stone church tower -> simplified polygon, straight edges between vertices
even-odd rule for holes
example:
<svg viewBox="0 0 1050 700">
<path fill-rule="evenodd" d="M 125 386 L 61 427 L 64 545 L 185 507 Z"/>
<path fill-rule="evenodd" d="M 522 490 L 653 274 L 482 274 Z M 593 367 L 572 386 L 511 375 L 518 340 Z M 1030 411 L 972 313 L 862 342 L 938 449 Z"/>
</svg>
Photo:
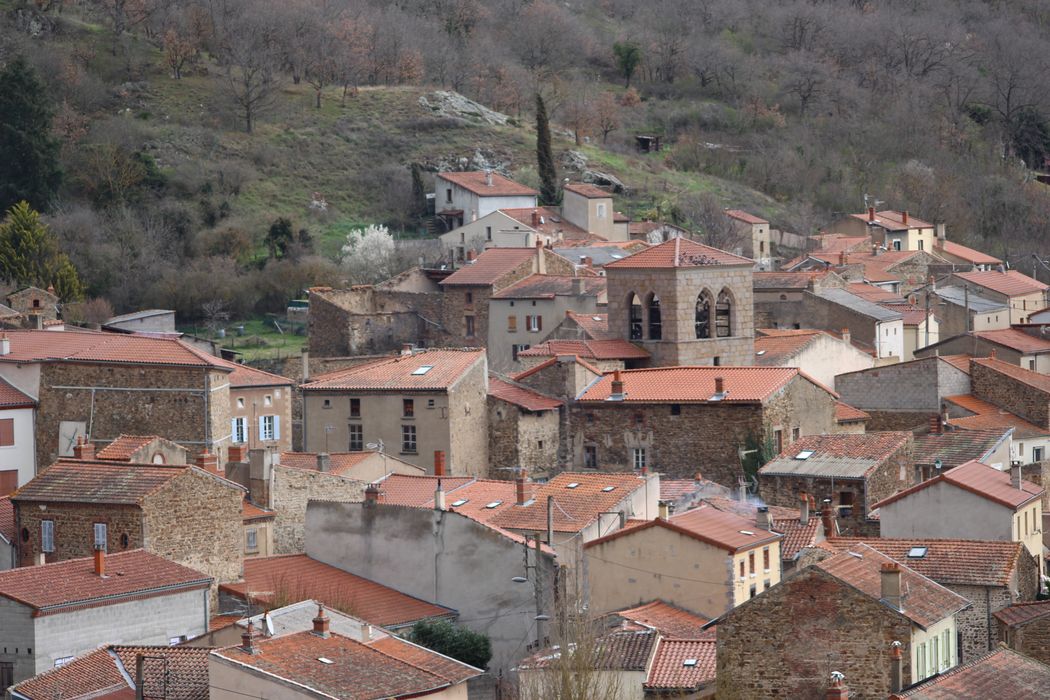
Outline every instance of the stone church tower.
<svg viewBox="0 0 1050 700">
<path fill-rule="evenodd" d="M 651 353 L 653 366 L 691 365 L 754 365 L 753 287 L 752 274 L 755 261 L 682 238 L 675 238 L 605 266 L 608 294 L 609 329 L 614 334 L 642 346 Z"/>
</svg>

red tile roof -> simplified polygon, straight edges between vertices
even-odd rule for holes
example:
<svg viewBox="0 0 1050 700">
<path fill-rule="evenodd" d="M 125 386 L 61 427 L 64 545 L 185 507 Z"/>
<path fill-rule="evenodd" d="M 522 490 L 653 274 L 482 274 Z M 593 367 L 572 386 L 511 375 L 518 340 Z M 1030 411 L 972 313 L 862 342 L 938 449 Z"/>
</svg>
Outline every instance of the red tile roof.
<svg viewBox="0 0 1050 700">
<path fill-rule="evenodd" d="M 19 501 L 50 501 L 119 504 L 135 505 L 140 503 L 148 496 L 191 467 L 187 465 L 148 465 L 113 462 L 69 460 L 61 459 L 12 494 L 13 499 Z"/>
<path fill-rule="evenodd" d="M 252 667 L 310 690 L 336 698 L 404 698 L 433 693 L 450 686 L 453 682 L 414 663 L 414 655 L 400 655 L 396 644 L 385 645 L 382 650 L 334 633 L 327 638 L 305 631 L 277 637 L 259 639 L 255 643 L 260 652 L 251 654 L 236 646 L 212 652 L 216 656 L 242 666 Z"/>
<path fill-rule="evenodd" d="M 996 270 L 984 271 L 956 272 L 955 276 L 968 282 L 994 291 L 1009 297 L 1026 295 L 1047 290 L 1049 286 L 1015 270 L 1010 270 L 1003 272 Z"/>
<path fill-rule="evenodd" d="M 1008 428 L 1001 427 L 990 429 L 977 429 L 932 433 L 916 436 L 913 455 L 914 463 L 922 465 L 933 465 L 939 458 L 942 469 L 949 469 L 971 461 L 980 461 L 988 457 L 1006 438 Z"/>
<path fill-rule="evenodd" d="M 1037 660 L 1006 648 L 1000 648 L 987 654 L 935 676 L 892 697 L 893 699 L 914 698 L 920 700 L 986 700 L 990 698 L 1050 698 L 1050 667 Z"/>
<path fill-rule="evenodd" d="M 556 296 L 574 296 L 573 288 L 575 279 L 582 280 L 584 293 L 590 296 L 597 295 L 605 291 L 606 281 L 604 277 L 575 277 L 564 275 L 533 274 L 511 285 L 492 295 L 492 299 L 552 299 Z"/>
<path fill-rule="evenodd" d="M 373 450 L 367 451 L 329 453 L 330 465 L 329 474 L 344 475 L 362 462 L 379 453 Z M 282 452 L 278 461 L 281 466 L 299 469 L 317 471 L 317 453 L 311 452 Z"/>
<path fill-rule="evenodd" d="M 1029 602 L 1015 603 L 994 613 L 995 617 L 1005 625 L 1011 627 L 1022 625 L 1032 621 L 1050 616 L 1050 599 Z"/>
<path fill-rule="evenodd" d="M 939 356 L 940 360 L 948 363 L 967 374 L 970 374 L 970 366 L 971 356 L 964 354 L 959 354 L 955 355 L 943 355 Z"/>
<path fill-rule="evenodd" d="M 1010 428 L 1014 429 L 1013 440 L 1050 435 L 1050 431 L 1033 424 L 995 405 L 968 394 L 943 397 L 944 401 L 958 406 L 974 414 L 974 415 L 948 419 L 948 424 L 964 430 L 989 430 L 1001 434 Z"/>
<path fill-rule="evenodd" d="M 95 455 L 97 459 L 113 461 L 129 461 L 136 452 L 157 440 L 169 448 L 188 453 L 186 449 L 171 441 L 156 435 L 142 436 L 120 434 L 113 442 L 98 451 Z"/>
<path fill-rule="evenodd" d="M 436 177 L 453 183 L 469 191 L 482 196 L 538 196 L 539 194 L 536 190 L 516 182 L 498 173 L 487 173 L 483 171 L 467 171 L 463 172 L 442 172 L 436 173 Z M 486 183 L 490 176 L 492 185 Z"/>
<path fill-rule="evenodd" d="M 1041 391 L 1050 394 L 1050 376 L 1020 367 L 1016 365 L 992 358 L 973 358 L 972 362 L 979 365 L 993 370 Z"/>
<path fill-rule="evenodd" d="M 566 191 L 572 192 L 587 198 L 611 198 L 612 194 L 605 190 L 592 184 L 571 182 L 565 184 L 562 188 Z"/>
<path fill-rule="evenodd" d="M 623 403 L 710 403 L 715 395 L 715 378 L 722 378 L 725 395 L 720 401 L 734 403 L 761 403 L 782 389 L 797 376 L 807 376 L 796 368 L 768 367 L 685 366 L 620 371 L 624 392 Z M 606 373 L 601 380 L 593 384 L 578 397 L 578 401 L 610 401 L 614 373 Z"/>
<path fill-rule="evenodd" d="M 745 211 L 736 209 L 726 209 L 725 214 L 731 218 L 741 221 L 748 224 L 768 224 L 768 221 L 759 217 L 753 215 Z"/>
<path fill-rule="evenodd" d="M 244 522 L 254 521 L 274 518 L 276 515 L 276 511 L 258 506 L 245 497 L 242 506 L 242 517 Z"/>
<path fill-rule="evenodd" d="M 118 667 L 116 661 L 106 648 L 100 648 L 76 658 L 64 666 L 50 669 L 34 677 L 25 680 L 11 687 L 20 696 L 36 700 L 77 700 L 84 698 L 107 697 L 109 693 L 114 693 L 129 688 L 127 678 Z M 203 649 L 205 655 L 211 650 Z M 132 665 L 132 678 L 135 670 Z"/>
<path fill-rule="evenodd" d="M 33 408 L 36 404 L 34 399 L 16 388 L 0 377 L 0 408 L 6 409 L 25 408 Z"/>
<path fill-rule="evenodd" d="M 286 600 L 298 601 L 308 599 L 318 600 L 335 609 L 347 610 L 373 624 L 383 627 L 402 627 L 423 619 L 454 617 L 455 611 L 405 594 L 376 582 L 328 565 L 301 554 L 244 559 L 245 579 L 241 582 L 221 585 L 220 589 L 243 599 L 248 597 L 270 603 Z"/>
<path fill-rule="evenodd" d="M 753 260 L 683 238 L 677 237 L 666 242 L 655 245 L 624 258 L 605 265 L 605 269 L 671 268 L 728 265 L 741 265 L 754 266 Z"/>
<path fill-rule="evenodd" d="M 952 241 L 946 240 L 936 242 L 934 247 L 937 251 L 950 256 L 961 259 L 976 265 L 997 265 L 1003 263 L 1000 259 Z"/>
<path fill-rule="evenodd" d="M 620 610 L 610 614 L 641 625 L 657 630 L 665 637 L 684 638 L 690 639 L 705 636 L 703 626 L 711 620 L 661 600 L 655 600 L 642 605 Z"/>
<path fill-rule="evenodd" d="M 585 548 L 591 548 L 621 537 L 629 536 L 654 527 L 661 527 L 733 553 L 750 549 L 773 542 L 781 538 L 781 534 L 757 528 L 754 520 L 706 504 L 665 519 L 660 518 L 648 521 L 631 521 L 625 528 L 587 543 Z"/>
<path fill-rule="evenodd" d="M 440 391 L 449 389 L 469 370 L 485 358 L 484 349 L 433 349 L 418 351 L 321 375 L 300 388 L 305 391 L 349 390 L 354 391 Z M 424 372 L 423 367 L 432 367 Z"/>
<path fill-rule="evenodd" d="M 826 276 L 826 271 L 778 272 L 753 272 L 753 287 L 757 290 L 765 290 L 794 289 L 803 290 L 808 288 L 813 280 Z"/>
<path fill-rule="evenodd" d="M 1002 587 L 1010 586 L 1012 577 L 1022 555 L 1027 556 L 1023 543 L 1011 541 L 991 541 L 926 538 L 857 538 L 831 537 L 825 542 L 839 551 L 844 551 L 862 542 L 919 573 L 943 585 L 997 586 Z M 925 548 L 922 556 L 908 556 L 917 548 Z"/>
<path fill-rule="evenodd" d="M 798 332 L 790 334 L 766 334 L 762 331 L 757 331 L 762 334 L 756 335 L 754 342 L 755 358 L 756 364 L 764 366 L 780 366 L 823 335 L 829 335 L 822 331 L 805 329 L 805 332 Z"/>
<path fill-rule="evenodd" d="M 14 543 L 16 530 L 13 504 L 9 496 L 2 496 L 0 499 L 0 535 L 10 543 Z"/>
<path fill-rule="evenodd" d="M 942 473 L 933 478 L 899 492 L 873 505 L 872 508 L 880 508 L 940 482 L 951 484 L 1004 506 L 1015 510 L 1042 496 L 1044 488 L 1022 479 L 1020 490 L 1011 486 L 1011 475 L 988 465 L 975 461 L 971 461 Z"/>
<path fill-rule="evenodd" d="M 422 475 L 389 474 L 378 482 L 380 489 L 379 502 L 397 505 L 416 507 L 422 507 L 432 502 L 439 477 L 446 494 L 452 494 L 459 488 L 477 481 L 474 477 L 458 476 L 447 476 L 441 477 Z M 513 482 L 500 482 L 509 484 L 513 489 Z"/>
<path fill-rule="evenodd" d="M 369 646 L 390 656 L 427 671 L 437 676 L 453 683 L 462 683 L 473 677 L 480 675 L 478 669 L 456 660 L 393 635 L 388 635 L 370 642 Z"/>
<path fill-rule="evenodd" d="M 595 360 L 624 360 L 647 359 L 651 356 L 649 352 L 625 340 L 618 339 L 608 340 L 550 340 L 537 344 L 526 350 L 519 352 L 519 356 L 528 357 L 541 357 L 569 355 Z"/>
<path fill-rule="evenodd" d="M 496 282 L 502 277 L 527 262 L 535 258 L 537 252 L 537 248 L 489 248 L 481 253 L 473 262 L 465 265 L 439 283 L 446 286 L 490 286 Z"/>
<path fill-rule="evenodd" d="M 560 235 L 562 239 L 569 241 L 586 239 L 588 235 L 587 231 L 565 220 L 557 210 L 546 207 L 527 207 L 525 208 L 507 208 L 498 210 L 503 214 L 515 220 L 531 229 L 547 235 L 556 236 Z M 540 222 L 534 224 L 533 216 L 534 212 L 540 218 Z"/>
<path fill-rule="evenodd" d="M 534 412 L 558 409 L 564 402 L 544 395 L 526 387 L 519 386 L 496 378 L 489 378 L 489 396 Z"/>
<path fill-rule="evenodd" d="M 546 483 L 532 485 L 532 500 L 523 505 L 512 504 L 490 519 L 493 525 L 510 530 L 545 531 L 547 526 L 547 496 L 553 496 L 555 504 L 552 529 L 557 532 L 580 532 L 600 517 L 602 513 L 610 511 L 637 490 L 646 486 L 648 479 L 628 473 L 596 473 L 562 472 Z"/>
<path fill-rule="evenodd" d="M 865 412 L 838 400 L 835 406 L 835 418 L 837 423 L 843 423 L 865 421 L 870 420 L 871 416 Z"/>
<path fill-rule="evenodd" d="M 902 212 L 894 210 L 884 210 L 875 213 L 874 219 L 874 223 L 882 227 L 892 231 L 925 228 L 933 228 L 933 224 L 922 220 L 908 214 L 908 222 L 904 223 Z M 855 219 L 859 219 L 865 222 L 869 222 L 869 216 L 866 212 L 861 214 L 852 214 L 851 217 Z"/>
<path fill-rule="evenodd" d="M 644 688 L 664 692 L 688 692 L 698 690 L 714 681 L 716 674 L 716 641 L 712 639 L 661 639 L 658 645 L 654 659 L 644 684 Z"/>
<path fill-rule="evenodd" d="M 605 671 L 645 671 L 655 646 L 659 639 L 659 634 L 653 630 L 620 630 L 607 633 L 597 638 L 589 652 L 594 657 L 586 663 L 587 667 Z M 522 661 L 519 668 L 526 669 L 540 669 L 549 667 L 555 661 L 560 658 L 561 648 L 556 645 L 550 648 L 543 649 Z"/>
<path fill-rule="evenodd" d="M 616 336 L 609 331 L 607 313 L 599 314 L 589 314 L 577 313 L 571 311 L 567 313 L 567 317 L 575 321 L 588 337 L 588 339 L 594 340 L 615 339 Z"/>
<path fill-rule="evenodd" d="M 861 298 L 874 303 L 889 302 L 903 303 L 906 300 L 898 294 L 880 287 L 866 283 L 849 283 L 846 287 L 847 291 Z"/>
<path fill-rule="evenodd" d="M 1024 354 L 1034 354 L 1050 352 L 1050 340 L 1031 335 L 1015 328 L 1008 328 L 999 330 L 977 331 L 973 334 L 983 340 L 1012 349 Z"/>
<path fill-rule="evenodd" d="M 901 590 L 907 592 L 901 613 L 924 630 L 969 606 L 969 601 L 913 570 L 903 563 L 898 562 L 901 570 Z M 862 542 L 842 553 L 820 562 L 816 566 L 875 600 L 881 600 L 881 565 L 895 561 Z"/>
<path fill-rule="evenodd" d="M 0 356 L 0 362 L 18 362 L 65 361 L 206 367 L 229 369 L 223 362 L 174 338 L 158 338 L 123 334 L 74 331 L 13 330 L 6 332 L 10 342 L 10 354 Z"/>
<path fill-rule="evenodd" d="M 37 616 L 123 602 L 130 598 L 145 598 L 200 588 L 207 588 L 213 580 L 206 575 L 143 550 L 139 549 L 106 555 L 106 577 L 95 575 L 93 557 L 67 560 L 57 563 L 18 568 L 0 572 L 0 595 L 33 608 Z"/>
</svg>

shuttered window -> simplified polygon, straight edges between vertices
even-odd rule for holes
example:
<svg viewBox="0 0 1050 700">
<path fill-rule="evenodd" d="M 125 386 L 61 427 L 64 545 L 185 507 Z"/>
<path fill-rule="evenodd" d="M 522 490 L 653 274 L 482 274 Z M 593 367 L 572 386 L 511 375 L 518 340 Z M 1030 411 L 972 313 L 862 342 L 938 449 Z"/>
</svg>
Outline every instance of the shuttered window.
<svg viewBox="0 0 1050 700">
<path fill-rule="evenodd" d="M 41 521 L 41 552 L 50 553 L 55 551 L 54 538 L 54 521 L 48 520 Z"/>
<path fill-rule="evenodd" d="M 15 442 L 14 429 L 14 419 L 10 418 L 0 419 L 0 447 L 7 447 L 14 446 Z"/>
</svg>

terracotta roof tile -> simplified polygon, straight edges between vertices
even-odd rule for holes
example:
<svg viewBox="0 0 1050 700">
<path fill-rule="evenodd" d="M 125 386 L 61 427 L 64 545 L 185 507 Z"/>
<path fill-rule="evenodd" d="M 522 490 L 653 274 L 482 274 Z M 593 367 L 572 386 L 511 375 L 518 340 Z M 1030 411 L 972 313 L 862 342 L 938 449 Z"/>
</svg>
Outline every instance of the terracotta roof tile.
<svg viewBox="0 0 1050 700">
<path fill-rule="evenodd" d="M 571 182 L 565 184 L 563 187 L 564 190 L 580 195 L 587 198 L 611 198 L 612 194 L 605 190 L 592 184 L 584 183 Z"/>
<path fill-rule="evenodd" d="M 973 334 L 983 340 L 1012 349 L 1024 354 L 1034 354 L 1050 352 L 1050 340 L 1031 335 L 1015 328 L 1008 328 L 999 330 L 977 331 Z"/>
<path fill-rule="evenodd" d="M 414 507 L 422 507 L 432 502 L 439 477 L 426 475 L 389 474 L 378 482 L 380 489 L 379 502 L 384 503 Z M 474 477 L 458 476 L 446 476 L 440 477 L 443 488 L 447 494 L 452 494 L 459 488 L 477 481 Z"/>
<path fill-rule="evenodd" d="M 120 434 L 113 442 L 96 452 L 96 459 L 111 461 L 131 461 L 136 452 L 155 442 L 159 442 L 169 449 L 183 452 L 188 455 L 188 450 L 173 442 L 157 435 L 140 436 Z"/>
<path fill-rule="evenodd" d="M 547 496 L 553 496 L 556 506 L 553 519 L 553 529 L 557 532 L 579 532 L 599 518 L 601 513 L 611 510 L 636 490 L 645 486 L 647 482 L 646 478 L 627 473 L 596 473 L 562 472 L 546 483 L 532 485 L 532 500 L 524 505 L 511 504 L 490 520 L 496 526 L 510 530 L 545 531 L 547 526 Z"/>
<path fill-rule="evenodd" d="M 577 313 L 571 311 L 567 313 L 567 317 L 575 321 L 580 328 L 585 332 L 589 339 L 596 340 L 615 339 L 615 335 L 608 330 L 608 313 L 598 314 L 589 314 Z"/>
<path fill-rule="evenodd" d="M 968 282 L 991 290 L 1009 297 L 1025 295 L 1044 291 L 1050 288 L 1045 284 L 1014 270 L 1010 270 L 1003 272 L 996 270 L 984 271 L 956 272 L 955 276 Z"/>
<path fill-rule="evenodd" d="M 666 242 L 655 245 L 624 258 L 604 265 L 606 269 L 669 268 L 728 265 L 755 265 L 753 260 L 683 238 L 677 237 Z"/>
<path fill-rule="evenodd" d="M 538 206 L 537 207 L 515 208 L 507 208 L 498 210 L 503 214 L 517 221 L 531 229 L 547 235 L 558 236 L 567 241 L 580 240 L 586 239 L 589 235 L 585 230 L 565 220 L 557 210 L 546 207 Z M 533 214 L 541 219 L 534 224 Z"/>
<path fill-rule="evenodd" d="M 715 394 L 715 378 L 722 378 L 725 395 L 720 401 L 739 403 L 756 403 L 763 402 L 784 387 L 797 376 L 806 376 L 796 368 L 772 367 L 755 367 L 698 366 L 694 367 L 669 367 L 620 371 L 624 392 L 623 403 L 711 403 Z M 610 401 L 614 373 L 606 373 L 601 380 L 593 384 L 578 397 L 577 401 Z"/>
<path fill-rule="evenodd" d="M 764 290 L 793 289 L 806 290 L 814 280 L 826 276 L 827 271 L 803 271 L 801 272 L 753 272 L 753 286 L 756 290 L 760 289 Z"/>
<path fill-rule="evenodd" d="M 9 496 L 2 496 L 0 499 L 0 535 L 10 543 L 14 543 L 16 530 L 13 504 Z"/>
<path fill-rule="evenodd" d="M 755 360 L 756 364 L 763 366 L 779 366 L 789 360 L 822 335 L 828 335 L 822 331 L 806 329 L 808 332 L 789 334 L 766 334 L 756 335 L 754 340 Z"/>
<path fill-rule="evenodd" d="M 609 340 L 550 340 L 537 344 L 526 350 L 519 352 L 519 356 L 530 357 L 539 357 L 573 355 L 593 360 L 625 360 L 646 359 L 650 358 L 650 353 L 628 341 L 619 339 Z"/>
<path fill-rule="evenodd" d="M 712 639 L 661 639 L 658 645 L 654 659 L 644 684 L 645 689 L 686 692 L 695 691 L 715 681 L 716 667 L 716 642 Z"/>
<path fill-rule="evenodd" d="M 938 458 L 941 462 L 942 469 L 950 469 L 971 461 L 980 461 L 990 456 L 994 451 L 1007 437 L 1008 428 L 995 428 L 991 429 L 951 430 L 940 433 L 929 433 L 915 437 L 914 462 L 919 465 L 933 465 Z"/>
<path fill-rule="evenodd" d="M 975 265 L 997 265 L 1002 263 L 1001 260 L 990 255 L 949 240 L 942 240 L 935 243 L 934 249 L 947 255 L 967 261 Z"/>
<path fill-rule="evenodd" d="M 1021 555 L 1027 555 L 1023 543 L 1010 541 L 991 541 L 926 538 L 856 538 L 831 537 L 826 542 L 841 552 L 862 542 L 895 560 L 905 564 L 913 570 L 943 585 L 1009 586 Z M 917 548 L 925 548 L 921 556 L 909 556 L 910 552 L 917 554 Z"/>
<path fill-rule="evenodd" d="M 483 196 L 538 196 L 539 194 L 536 190 L 516 182 L 498 173 L 487 173 L 483 171 L 475 171 L 453 172 L 436 172 L 436 177 L 453 183 L 476 194 Z M 492 185 L 486 183 L 490 176 Z"/>
<path fill-rule="evenodd" d="M 1002 435 L 1007 430 L 1013 428 L 1013 440 L 1050 435 L 1050 431 L 1035 425 L 995 405 L 968 394 L 964 395 L 946 396 L 944 400 L 974 414 L 972 415 L 948 419 L 948 424 L 963 430 L 984 430 Z"/>
<path fill-rule="evenodd" d="M 131 679 L 135 677 L 137 655 L 145 655 L 143 689 L 145 698 L 162 697 L 166 700 L 207 700 L 210 696 L 208 664 L 208 658 L 212 649 L 207 647 L 175 646 L 166 647 L 154 646 L 132 646 L 114 645 L 109 648 L 110 654 L 116 656 Z"/>
<path fill-rule="evenodd" d="M 418 599 L 376 582 L 328 565 L 301 554 L 244 559 L 245 578 L 242 582 L 221 585 L 221 590 L 243 598 L 249 595 L 254 599 L 267 601 L 312 599 L 321 601 L 333 608 L 351 610 L 371 623 L 383 627 L 397 627 L 410 625 L 419 620 L 440 617 L 451 617 L 456 614 L 453 610 Z"/>
<path fill-rule="evenodd" d="M 741 551 L 779 539 L 779 534 L 756 527 L 754 519 L 744 517 L 709 506 L 704 506 L 673 515 L 667 522 L 679 528 L 695 534 L 733 551 Z"/>
<path fill-rule="evenodd" d="M 921 628 L 925 629 L 969 606 L 969 601 L 913 570 L 903 563 L 897 562 L 901 567 L 901 590 L 907 592 L 901 613 Z M 821 569 L 876 600 L 881 600 L 881 565 L 895 561 L 862 542 L 844 552 L 815 564 Z"/>
<path fill-rule="evenodd" d="M 873 223 L 889 230 L 893 231 L 924 228 L 933 228 L 933 224 L 922 220 L 908 214 L 908 222 L 904 223 L 902 212 L 894 210 L 884 210 L 875 213 Z M 851 217 L 862 221 L 869 222 L 869 213 L 863 213 L 861 214 L 852 214 Z"/>
<path fill-rule="evenodd" d="M 496 378 L 489 378 L 489 396 L 534 412 L 558 409 L 564 402 L 544 395 L 526 387 L 519 386 Z"/>
<path fill-rule="evenodd" d="M 900 295 L 886 289 L 866 283 L 849 283 L 846 287 L 847 291 L 863 299 L 876 303 L 882 303 L 886 302 L 893 303 L 903 303 L 905 300 Z"/>
<path fill-rule="evenodd" d="M 223 362 L 174 338 L 157 338 L 134 335 L 73 331 L 14 330 L 6 332 L 10 341 L 10 354 L 0 356 L 0 362 L 34 362 L 62 360 L 88 362 L 206 367 L 229 369 Z"/>
<path fill-rule="evenodd" d="M 686 610 L 661 600 L 655 600 L 645 604 L 626 609 L 622 609 L 610 614 L 655 629 L 666 637 L 693 639 L 704 635 L 703 626 L 708 623 L 709 619 Z"/>
<path fill-rule="evenodd" d="M 940 482 L 951 484 L 1004 506 L 1015 510 L 1040 497 L 1044 492 L 1044 488 L 1022 479 L 1020 490 L 1011 485 L 1011 475 L 975 460 L 943 472 L 933 478 L 899 492 L 873 505 L 872 508 L 880 508 Z"/>
<path fill-rule="evenodd" d="M 604 277 L 575 277 L 564 275 L 533 274 L 507 287 L 492 295 L 492 299 L 552 299 L 556 296 L 573 296 L 574 280 L 582 280 L 584 293 L 589 296 L 599 295 L 605 291 L 606 281 Z"/>
<path fill-rule="evenodd" d="M 837 434 L 802 436 L 776 457 L 765 464 L 758 472 L 762 475 L 799 475 L 859 479 L 865 478 L 894 454 L 904 448 L 912 438 L 911 432 L 878 432 L 859 434 Z"/>
<path fill-rule="evenodd" d="M 971 362 L 993 370 L 1046 393 L 1050 394 L 1050 376 L 1020 367 L 1016 365 L 992 358 L 974 358 Z"/>
<path fill-rule="evenodd" d="M 229 376 L 230 387 L 234 388 L 272 386 L 294 386 L 294 381 L 286 377 L 265 371 L 240 363 L 231 362 L 220 358 L 214 358 L 222 365 L 228 367 L 233 370 Z"/>
<path fill-rule="evenodd" d="M 132 505 L 141 503 L 145 498 L 191 467 L 190 465 L 149 465 L 113 462 L 70 460 L 59 460 L 11 495 L 13 499 L 19 501 L 47 501 L 122 504 Z"/>
<path fill-rule="evenodd" d="M 276 511 L 258 506 L 245 497 L 243 501 L 242 510 L 242 519 L 246 522 L 274 518 L 276 515 Z"/>
<path fill-rule="evenodd" d="M 1050 600 L 1042 600 L 1029 602 L 1015 603 L 992 614 L 1005 625 L 1012 627 L 1025 624 L 1034 620 L 1050 616 Z"/>
<path fill-rule="evenodd" d="M 916 698 L 920 700 L 985 700 L 989 698 L 1050 698 L 1050 667 L 1037 660 L 1008 649 L 1001 648 L 936 676 L 892 697 L 897 698 Z"/>
<path fill-rule="evenodd" d="M 345 390 L 368 391 L 445 390 L 453 385 L 477 363 L 483 360 L 486 352 L 482 349 L 436 349 L 419 351 L 322 375 L 300 387 L 305 391 Z"/>
<path fill-rule="evenodd" d="M 770 223 L 766 220 L 739 209 L 726 209 L 725 214 L 731 218 L 741 221 L 748 224 L 766 224 Z"/>
<path fill-rule="evenodd" d="M 36 405 L 36 401 L 30 396 L 22 392 L 6 381 L 0 378 L 0 408 L 6 409 L 23 408 L 31 408 Z"/>
<path fill-rule="evenodd" d="M 480 674 L 477 669 L 457 660 L 409 642 L 394 635 L 389 635 L 369 643 L 370 647 L 426 671 L 455 684 L 461 683 Z"/>
<path fill-rule="evenodd" d="M 940 360 L 948 363 L 967 374 L 970 374 L 970 366 L 971 356 L 964 354 L 959 354 L 955 355 L 943 355 L 939 356 Z"/>
<path fill-rule="evenodd" d="M 842 423 L 864 421 L 870 420 L 871 416 L 865 412 L 838 400 L 835 406 L 835 418 L 837 423 Z"/>
<path fill-rule="evenodd" d="M 330 465 L 329 473 L 342 476 L 351 471 L 359 464 L 379 453 L 373 450 L 366 451 L 344 452 L 329 453 Z M 317 452 L 282 452 L 279 459 L 279 465 L 286 467 L 315 471 L 317 470 Z"/>
<path fill-rule="evenodd" d="M 125 677 L 106 648 L 100 648 L 76 658 L 64 666 L 51 669 L 12 686 L 13 690 L 32 700 L 72 700 L 88 697 L 98 697 L 117 691 L 127 689 L 129 686 Z"/>
<path fill-rule="evenodd" d="M 204 574 L 145 551 L 138 549 L 106 555 L 106 578 L 95 575 L 93 558 L 72 559 L 56 563 L 14 569 L 0 572 L 0 595 L 33 608 L 38 616 L 89 607 L 118 603 L 130 597 L 151 597 L 177 591 L 208 587 L 213 580 Z"/>
<path fill-rule="evenodd" d="M 815 546 L 821 540 L 819 536 L 822 530 L 821 520 L 817 514 L 811 514 L 806 524 L 801 523 L 801 512 L 797 509 L 775 506 L 768 506 L 769 516 L 773 521 L 772 530 L 783 535 L 780 545 L 781 561 L 793 561 L 802 548 Z M 749 520 L 757 526 L 757 504 L 751 501 L 742 502 L 732 498 L 720 497 L 705 497 L 705 502 L 718 509 L 734 513 Z"/>
<path fill-rule="evenodd" d="M 465 265 L 448 277 L 441 281 L 441 285 L 450 286 L 466 285 L 471 286 L 490 286 L 499 280 L 503 276 L 536 257 L 538 249 L 532 248 L 489 248 L 481 253 L 473 262 Z"/>
<path fill-rule="evenodd" d="M 632 671 L 645 671 L 650 657 L 659 638 L 659 634 L 653 630 L 626 630 L 610 632 L 597 638 L 591 651 L 595 657 L 586 666 L 601 670 Z M 529 669 L 542 669 L 550 666 L 552 661 L 560 658 L 561 649 L 556 645 L 550 648 L 542 650 L 522 661 L 520 668 Z"/>
</svg>

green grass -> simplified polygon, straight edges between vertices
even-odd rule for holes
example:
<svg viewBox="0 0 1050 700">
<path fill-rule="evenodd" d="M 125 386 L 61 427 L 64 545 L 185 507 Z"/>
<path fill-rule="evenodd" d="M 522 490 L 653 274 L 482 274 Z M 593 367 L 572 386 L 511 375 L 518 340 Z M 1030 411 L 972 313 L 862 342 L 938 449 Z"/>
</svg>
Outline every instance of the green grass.
<svg viewBox="0 0 1050 700">
<path fill-rule="evenodd" d="M 282 319 L 274 319 L 270 317 L 255 317 L 250 319 L 225 322 L 222 327 L 226 329 L 226 337 L 222 338 L 201 325 L 180 327 L 180 331 L 215 340 L 224 348 L 238 351 L 245 362 L 298 356 L 307 341 L 305 334 L 301 335 L 296 334 L 292 325 Z M 238 325 L 244 327 L 243 336 L 237 332 Z M 284 332 L 278 329 L 274 322 L 275 320 Z"/>
</svg>

